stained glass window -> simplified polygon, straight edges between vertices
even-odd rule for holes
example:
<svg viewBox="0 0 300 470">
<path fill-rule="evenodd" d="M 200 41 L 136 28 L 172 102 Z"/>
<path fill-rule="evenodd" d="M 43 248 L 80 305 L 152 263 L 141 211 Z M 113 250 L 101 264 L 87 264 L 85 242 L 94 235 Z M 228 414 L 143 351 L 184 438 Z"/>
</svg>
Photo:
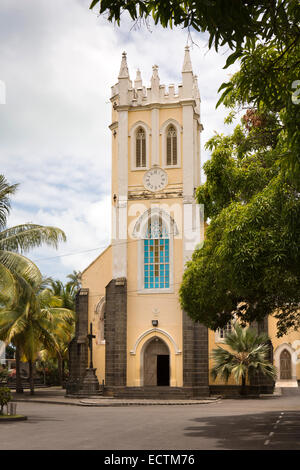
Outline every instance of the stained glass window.
<svg viewBox="0 0 300 470">
<path fill-rule="evenodd" d="M 162 289 L 170 287 L 170 262 L 169 258 L 170 254 L 170 243 L 168 230 L 160 217 L 149 221 L 144 240 L 144 289 L 155 289 L 157 288 Z"/>
</svg>

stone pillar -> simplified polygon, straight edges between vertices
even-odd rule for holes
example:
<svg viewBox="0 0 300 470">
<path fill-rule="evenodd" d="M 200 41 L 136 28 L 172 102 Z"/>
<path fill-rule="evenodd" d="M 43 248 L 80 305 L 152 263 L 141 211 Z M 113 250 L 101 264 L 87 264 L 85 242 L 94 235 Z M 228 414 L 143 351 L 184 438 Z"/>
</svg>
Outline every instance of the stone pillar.
<svg viewBox="0 0 300 470">
<path fill-rule="evenodd" d="M 258 372 L 254 377 L 250 378 L 250 385 L 259 387 L 259 393 L 273 393 L 275 382 L 270 378 Z M 252 328 L 257 330 L 258 334 L 264 333 L 268 335 L 268 315 L 263 320 L 258 322 L 256 321 L 251 324 Z M 269 347 L 269 355 L 268 359 L 273 365 L 273 346 L 270 340 Z"/>
<path fill-rule="evenodd" d="M 183 387 L 193 388 L 193 396 L 209 396 L 208 359 L 208 329 L 203 325 L 195 322 L 183 311 Z"/>
<path fill-rule="evenodd" d="M 88 297 L 89 289 L 81 288 L 76 296 L 76 325 L 75 336 L 69 346 L 69 369 L 70 373 L 66 388 L 67 395 L 77 395 L 80 391 L 80 386 L 85 375 L 88 362 L 88 347 L 87 343 L 88 321 Z"/>
<path fill-rule="evenodd" d="M 126 278 L 118 278 L 111 281 L 106 287 L 105 335 L 105 346 L 106 350 L 105 359 L 105 386 L 126 386 L 127 358 L 127 285 Z"/>
</svg>

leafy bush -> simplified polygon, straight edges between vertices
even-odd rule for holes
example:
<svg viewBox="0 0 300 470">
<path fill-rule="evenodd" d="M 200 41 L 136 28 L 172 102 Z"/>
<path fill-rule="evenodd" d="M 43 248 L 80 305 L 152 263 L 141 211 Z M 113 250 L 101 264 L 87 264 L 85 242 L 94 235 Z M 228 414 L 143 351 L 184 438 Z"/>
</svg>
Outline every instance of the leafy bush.
<svg viewBox="0 0 300 470">
<path fill-rule="evenodd" d="M 0 387 L 0 408 L 1 406 L 0 412 L 1 416 L 3 413 L 3 409 L 5 405 L 10 402 L 12 398 L 11 391 L 8 387 Z"/>
<path fill-rule="evenodd" d="M 0 384 L 1 382 L 5 382 L 7 381 L 8 371 L 6 368 L 1 369 L 3 370 L 0 369 Z"/>
</svg>

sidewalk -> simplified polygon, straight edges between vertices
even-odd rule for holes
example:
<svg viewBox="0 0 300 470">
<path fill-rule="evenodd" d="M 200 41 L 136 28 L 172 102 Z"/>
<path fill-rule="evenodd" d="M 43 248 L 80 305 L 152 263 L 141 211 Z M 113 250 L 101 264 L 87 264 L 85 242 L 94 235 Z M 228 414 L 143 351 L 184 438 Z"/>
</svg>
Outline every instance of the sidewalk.
<svg viewBox="0 0 300 470">
<path fill-rule="evenodd" d="M 65 391 L 60 387 L 48 387 L 50 388 L 36 389 L 35 391 L 35 395 L 31 396 L 27 390 L 22 394 L 12 393 L 14 402 L 22 402 L 56 404 L 79 406 L 108 407 L 158 405 L 193 405 L 210 404 L 219 402 L 221 398 L 215 397 L 211 397 L 200 399 L 186 400 L 175 400 L 143 399 L 119 399 L 111 397 L 104 397 L 100 396 L 88 398 L 65 398 Z"/>
</svg>

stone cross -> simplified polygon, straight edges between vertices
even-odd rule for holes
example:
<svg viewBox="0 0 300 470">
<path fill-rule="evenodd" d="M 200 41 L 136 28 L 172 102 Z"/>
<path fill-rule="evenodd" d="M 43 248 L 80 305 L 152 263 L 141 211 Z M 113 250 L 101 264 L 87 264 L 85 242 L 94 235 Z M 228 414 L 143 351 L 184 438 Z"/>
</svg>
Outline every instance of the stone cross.
<svg viewBox="0 0 300 470">
<path fill-rule="evenodd" d="M 90 332 L 87 336 L 88 340 L 88 346 L 90 350 L 90 363 L 89 368 L 92 369 L 93 367 L 93 363 L 92 348 L 92 344 L 93 338 L 97 337 L 92 333 L 92 323 L 90 323 Z"/>
</svg>

